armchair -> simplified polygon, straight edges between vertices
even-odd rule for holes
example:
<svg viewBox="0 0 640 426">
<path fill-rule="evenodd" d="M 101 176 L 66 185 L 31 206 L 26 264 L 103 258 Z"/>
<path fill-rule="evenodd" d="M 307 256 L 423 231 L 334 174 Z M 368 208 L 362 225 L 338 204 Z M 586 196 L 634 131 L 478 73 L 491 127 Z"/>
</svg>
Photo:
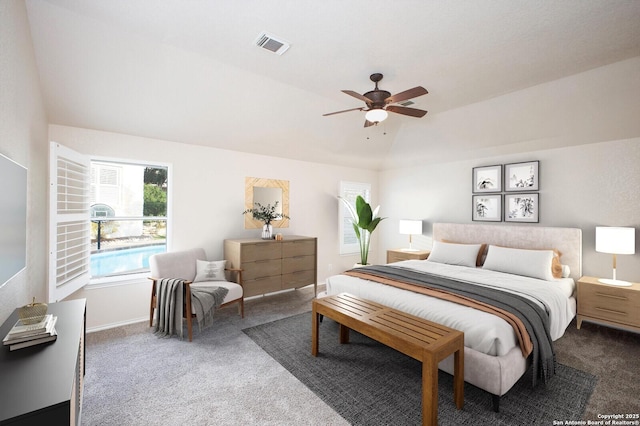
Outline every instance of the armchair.
<svg viewBox="0 0 640 426">
<path fill-rule="evenodd" d="M 153 326 L 154 314 L 158 304 L 157 290 L 159 281 L 164 278 L 176 278 L 184 280 L 183 305 L 183 316 L 186 320 L 189 340 L 192 341 L 193 318 L 196 314 L 191 302 L 191 287 L 225 287 L 228 291 L 220 307 L 238 303 L 239 314 L 244 318 L 244 302 L 242 282 L 242 269 L 224 269 L 224 280 L 202 280 L 202 271 L 198 271 L 198 261 L 206 261 L 206 255 L 204 249 L 198 248 L 193 250 L 163 253 L 151 256 L 149 261 L 151 276 L 153 283 L 151 291 L 150 312 L 150 326 Z M 232 277 L 237 282 L 232 282 Z M 198 281 L 194 282 L 197 277 Z"/>
</svg>

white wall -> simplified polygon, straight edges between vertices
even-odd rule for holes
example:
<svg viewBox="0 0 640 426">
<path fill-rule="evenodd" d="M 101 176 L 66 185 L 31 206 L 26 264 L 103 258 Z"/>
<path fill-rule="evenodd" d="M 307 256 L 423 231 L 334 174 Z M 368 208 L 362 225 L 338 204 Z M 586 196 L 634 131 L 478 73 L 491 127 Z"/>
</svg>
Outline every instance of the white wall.
<svg viewBox="0 0 640 426">
<path fill-rule="evenodd" d="M 25 270 L 17 275 L 0 288 L 0 324 L 17 308 L 29 302 L 34 296 L 40 301 L 45 301 L 46 253 L 45 243 L 47 232 L 46 214 L 47 136 L 47 121 L 42 99 L 24 2 L 20 0 L 1 0 L 0 5 L 0 153 L 28 168 L 27 221 L 27 260 Z M 3 186 L 12 183 L 3 181 Z"/>
<path fill-rule="evenodd" d="M 245 230 L 243 217 L 245 176 L 288 180 L 290 184 L 290 228 L 277 229 L 284 234 L 314 236 L 318 238 L 318 278 L 321 283 L 330 274 L 344 270 L 357 261 L 357 256 L 340 256 L 338 244 L 338 203 L 337 196 L 341 180 L 371 183 L 374 196 L 377 190 L 377 172 L 315 163 L 304 162 L 111 133 L 56 125 L 49 127 L 50 139 L 87 155 L 173 164 L 170 186 L 172 226 L 170 250 L 179 250 L 204 246 L 210 259 L 220 259 L 223 255 L 223 240 L 227 238 L 259 237 L 261 231 L 257 229 Z M 87 325 L 90 329 L 148 317 L 149 282 L 142 281 L 114 287 L 87 288 L 74 294 L 72 298 L 87 297 Z"/>
<path fill-rule="evenodd" d="M 578 227 L 583 230 L 583 275 L 610 277 L 612 256 L 595 252 L 595 225 L 640 227 L 640 56 L 464 107 L 434 115 L 428 129 L 421 129 L 418 125 L 405 128 L 398 136 L 389 160 L 406 166 L 382 172 L 380 176 L 380 201 L 390 219 L 381 228 L 379 256 L 388 248 L 407 246 L 406 236 L 398 235 L 398 220 L 404 218 L 422 219 L 428 223 L 439 222 L 472 223 L 472 167 L 536 160 L 540 160 L 540 223 L 526 226 L 551 226 Z M 618 255 L 618 278 L 640 282 L 640 233 L 636 228 L 636 255 Z M 457 161 L 438 161 L 442 148 L 453 142 L 460 143 L 467 148 L 460 151 Z M 414 239 L 416 247 L 431 248 L 431 231 L 428 225 L 423 236 Z"/>
<path fill-rule="evenodd" d="M 431 223 L 438 222 L 472 223 L 472 167 L 536 160 L 540 160 L 540 224 L 526 224 L 526 226 L 550 226 L 577 227 L 583 229 L 583 275 L 610 277 L 612 256 L 595 252 L 595 226 L 630 226 L 636 228 L 636 255 L 618 255 L 618 278 L 638 282 L 640 278 L 640 168 L 640 138 L 626 140 L 536 151 L 523 154 L 498 156 L 482 159 L 428 165 L 385 171 L 380 176 L 380 201 L 389 219 L 380 226 L 379 258 L 389 248 L 408 246 L 407 236 L 398 234 L 398 219 L 420 219 L 426 222 L 422 236 L 413 238 L 414 247 L 427 249 L 431 247 Z M 512 223 L 501 222 L 505 226 Z"/>
</svg>

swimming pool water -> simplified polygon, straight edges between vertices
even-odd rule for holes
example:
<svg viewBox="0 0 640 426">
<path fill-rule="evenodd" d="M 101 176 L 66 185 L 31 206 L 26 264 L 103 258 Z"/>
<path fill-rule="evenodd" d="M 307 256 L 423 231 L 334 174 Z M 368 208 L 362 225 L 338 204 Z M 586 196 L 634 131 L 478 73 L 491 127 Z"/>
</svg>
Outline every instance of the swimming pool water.
<svg viewBox="0 0 640 426">
<path fill-rule="evenodd" d="M 93 277 L 105 276 L 114 274 L 132 272 L 138 270 L 149 269 L 149 257 L 154 254 L 161 253 L 166 251 L 166 245 L 152 245 L 150 246 L 138 247 L 134 248 L 108 251 L 92 254 L 90 263 L 91 275 Z"/>
</svg>

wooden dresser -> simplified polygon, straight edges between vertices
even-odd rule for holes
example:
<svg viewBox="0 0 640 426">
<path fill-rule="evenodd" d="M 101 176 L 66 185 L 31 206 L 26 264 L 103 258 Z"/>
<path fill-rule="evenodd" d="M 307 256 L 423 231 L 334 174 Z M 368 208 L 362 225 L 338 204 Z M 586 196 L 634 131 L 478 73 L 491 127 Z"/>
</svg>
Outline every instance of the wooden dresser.
<svg viewBox="0 0 640 426">
<path fill-rule="evenodd" d="M 580 277 L 578 282 L 577 299 L 578 303 L 577 312 L 577 328 L 579 329 L 583 321 L 589 321 L 613 326 L 640 333 L 640 283 L 634 283 L 630 286 L 616 286 L 600 283 L 596 277 Z"/>
<path fill-rule="evenodd" d="M 300 236 L 285 236 L 282 241 L 255 239 L 229 239 L 224 241 L 224 256 L 228 263 L 227 267 L 242 269 L 244 296 L 248 297 L 282 290 L 302 287 L 310 284 L 314 284 L 314 295 L 317 291 L 317 238 Z"/>
</svg>

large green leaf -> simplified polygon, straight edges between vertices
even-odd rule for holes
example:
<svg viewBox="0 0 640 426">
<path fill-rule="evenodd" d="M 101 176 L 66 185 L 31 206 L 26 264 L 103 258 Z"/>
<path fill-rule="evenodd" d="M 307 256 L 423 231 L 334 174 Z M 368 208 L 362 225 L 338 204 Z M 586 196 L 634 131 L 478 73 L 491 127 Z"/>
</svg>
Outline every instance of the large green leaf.
<svg viewBox="0 0 640 426">
<path fill-rule="evenodd" d="M 358 226 L 364 229 L 368 229 L 371 223 L 373 217 L 373 213 L 371 208 L 369 204 L 365 202 L 362 196 L 358 196 L 356 199 L 356 209 L 358 217 Z"/>
</svg>

